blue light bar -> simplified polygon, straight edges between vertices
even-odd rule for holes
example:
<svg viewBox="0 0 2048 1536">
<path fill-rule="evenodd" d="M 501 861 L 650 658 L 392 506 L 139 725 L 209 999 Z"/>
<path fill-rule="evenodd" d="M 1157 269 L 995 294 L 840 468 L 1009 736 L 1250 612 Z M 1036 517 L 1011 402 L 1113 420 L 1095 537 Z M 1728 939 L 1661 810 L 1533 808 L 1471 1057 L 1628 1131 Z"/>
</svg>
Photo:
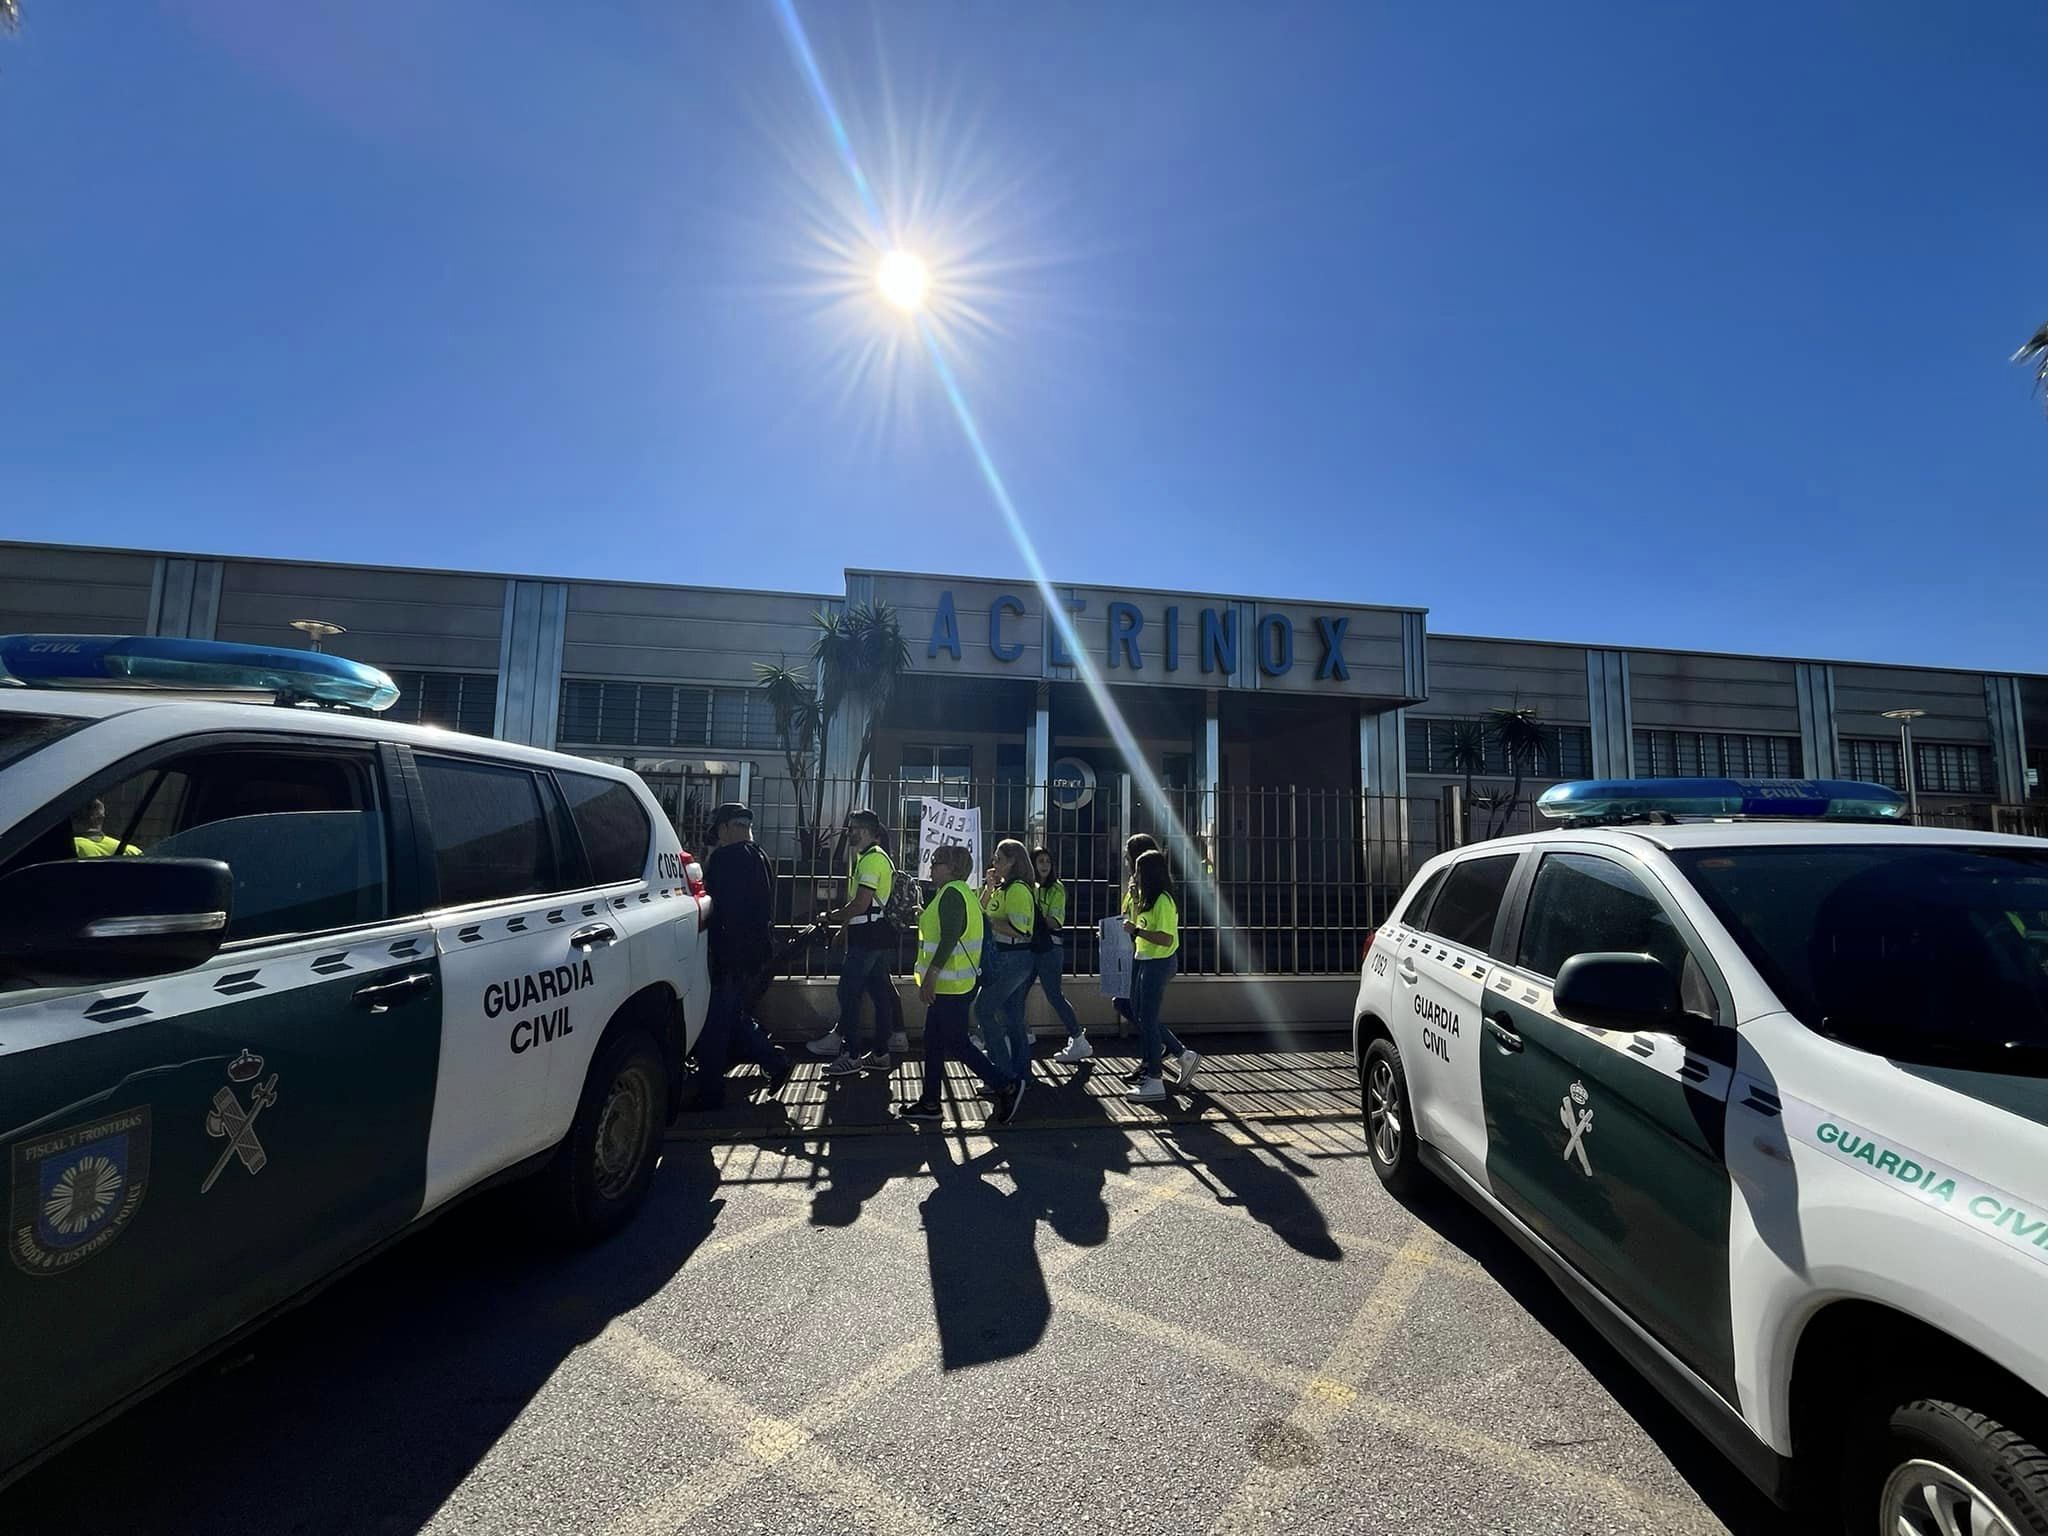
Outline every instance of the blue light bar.
<svg viewBox="0 0 2048 1536">
<path fill-rule="evenodd" d="M 1665 778 L 1660 779 L 1575 781 L 1554 786 L 1539 797 L 1538 810 L 1555 820 L 1608 819 L 1661 816 L 1714 818 L 1743 817 L 1823 819 L 1901 819 L 1907 814 L 1904 798 L 1884 786 L 1859 781 L 1795 779 Z"/>
<path fill-rule="evenodd" d="M 399 689 L 383 671 L 343 657 L 309 651 L 165 637 L 20 634 L 0 636 L 0 680 L 31 688 L 258 692 L 286 702 L 308 701 L 374 711 L 385 710 L 398 699 Z"/>
</svg>

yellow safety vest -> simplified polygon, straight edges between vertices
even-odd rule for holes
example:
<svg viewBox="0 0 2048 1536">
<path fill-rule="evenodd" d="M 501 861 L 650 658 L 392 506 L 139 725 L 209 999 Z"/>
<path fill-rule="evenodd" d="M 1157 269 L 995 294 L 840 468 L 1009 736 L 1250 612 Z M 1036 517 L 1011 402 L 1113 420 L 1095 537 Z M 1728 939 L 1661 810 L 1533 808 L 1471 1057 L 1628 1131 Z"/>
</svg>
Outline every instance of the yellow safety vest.
<svg viewBox="0 0 2048 1536">
<path fill-rule="evenodd" d="M 861 876 L 866 873 L 875 891 L 872 908 L 873 920 L 879 920 L 891 896 L 895 879 L 895 869 L 887 854 L 878 847 L 871 847 L 859 855 L 850 866 L 846 886 L 846 899 L 850 904 L 863 882 Z"/>
<path fill-rule="evenodd" d="M 938 970 L 933 984 L 935 993 L 960 996 L 973 991 L 982 958 L 985 921 L 976 893 L 963 881 L 955 881 L 941 888 L 924 908 L 918 921 L 919 947 L 914 970 L 920 987 L 937 956 L 941 933 L 940 907 L 947 891 L 959 892 L 966 915 L 966 927 L 944 966 Z"/>
<path fill-rule="evenodd" d="M 140 856 L 140 850 L 134 846 L 121 844 L 114 836 L 104 834 L 96 838 L 79 835 L 74 835 L 74 846 L 75 856 L 80 858 L 113 856 L 118 853 L 128 856 Z"/>
</svg>

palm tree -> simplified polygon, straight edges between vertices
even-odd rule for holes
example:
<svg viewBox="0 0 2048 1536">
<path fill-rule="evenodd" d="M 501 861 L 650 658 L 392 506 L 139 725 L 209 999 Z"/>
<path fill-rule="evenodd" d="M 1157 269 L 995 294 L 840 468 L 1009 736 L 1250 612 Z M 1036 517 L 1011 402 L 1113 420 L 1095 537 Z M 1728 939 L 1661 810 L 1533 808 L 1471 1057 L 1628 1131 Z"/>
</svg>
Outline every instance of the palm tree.
<svg viewBox="0 0 2048 1536">
<path fill-rule="evenodd" d="M 757 685 L 766 693 L 793 789 L 800 845 L 808 841 L 808 823 L 804 802 L 810 757 L 820 731 L 819 707 L 810 673 L 789 667 L 786 657 L 774 664 L 755 663 Z"/>
<path fill-rule="evenodd" d="M 815 631 L 812 652 L 818 671 L 818 773 L 815 784 L 813 825 L 823 823 L 824 770 L 831 724 L 843 703 L 857 700 L 866 706 L 866 722 L 854 763 L 853 783 L 857 785 L 871 760 L 875 731 L 899 678 L 911 662 L 896 611 L 888 603 L 853 604 L 840 614 L 819 610 L 813 616 Z"/>
<path fill-rule="evenodd" d="M 20 16 L 17 0 L 0 0 L 0 31 L 12 31 L 19 28 Z"/>
<path fill-rule="evenodd" d="M 1496 825 L 1504 824 L 1520 804 L 1523 781 L 1528 773 L 1540 767 L 1550 755 L 1551 731 L 1534 709 L 1517 705 L 1489 710 L 1486 725 L 1492 740 L 1498 744 L 1512 776 L 1512 785 L 1507 801 L 1496 814 Z"/>
<path fill-rule="evenodd" d="M 1476 719 L 1454 722 L 1445 756 L 1446 767 L 1453 773 L 1462 774 L 1467 827 L 1458 829 L 1460 837 L 1466 835 L 1474 805 L 1474 775 L 1487 769 L 1487 735 L 1485 725 Z"/>
<path fill-rule="evenodd" d="M 2048 392 L 2048 324 L 2043 324 L 2013 355 L 2011 360 L 2033 369 L 2037 386 Z"/>
</svg>

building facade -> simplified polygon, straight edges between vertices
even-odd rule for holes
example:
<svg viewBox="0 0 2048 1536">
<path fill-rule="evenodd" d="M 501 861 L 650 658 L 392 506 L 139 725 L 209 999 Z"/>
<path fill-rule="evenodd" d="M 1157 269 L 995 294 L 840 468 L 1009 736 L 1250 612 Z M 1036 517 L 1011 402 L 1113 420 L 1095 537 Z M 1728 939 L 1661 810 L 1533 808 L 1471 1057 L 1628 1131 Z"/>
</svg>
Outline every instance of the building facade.
<svg viewBox="0 0 2048 1536">
<path fill-rule="evenodd" d="M 1835 776 L 1905 786 L 1909 758 L 1925 817 L 1981 826 L 2039 826 L 2048 760 L 2048 676 L 1429 634 L 1422 608 L 1310 603 L 1220 593 L 1058 586 L 1064 629 L 1030 583 L 853 569 L 839 593 L 770 592 L 0 542 L 0 631 L 152 633 L 276 645 L 304 644 L 292 621 L 315 618 L 344 626 L 329 648 L 388 670 L 403 688 L 398 717 L 607 759 L 638 768 L 685 831 L 718 799 L 749 798 L 783 843 L 869 799 L 909 826 L 922 797 L 980 807 L 990 832 L 1048 843 L 1075 877 L 1113 892 L 1119 839 L 1135 828 L 1178 840 L 1179 864 L 1209 877 L 1211 950 L 1194 969 L 1330 975 L 1356 967 L 1356 943 L 1416 862 L 1452 840 L 1526 827 L 1534 794 L 1549 782 L 1581 776 Z M 879 719 L 851 700 L 829 724 L 822 761 L 791 763 L 758 666 L 808 666 L 819 615 L 859 604 L 889 604 L 908 644 L 908 665 Z M 1533 712 L 1543 746 L 1518 764 L 1487 724 L 1503 709 Z M 1914 709 L 1909 748 L 1889 710 Z"/>
</svg>

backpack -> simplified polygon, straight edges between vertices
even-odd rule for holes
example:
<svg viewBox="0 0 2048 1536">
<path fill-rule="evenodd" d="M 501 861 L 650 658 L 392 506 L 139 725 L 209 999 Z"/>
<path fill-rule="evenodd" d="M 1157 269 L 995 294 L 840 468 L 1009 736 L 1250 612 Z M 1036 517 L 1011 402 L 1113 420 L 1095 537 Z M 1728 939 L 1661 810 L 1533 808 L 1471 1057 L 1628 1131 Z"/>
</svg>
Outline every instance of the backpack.
<svg viewBox="0 0 2048 1536">
<path fill-rule="evenodd" d="M 900 867 L 895 874 L 891 894 L 884 908 L 884 919 L 901 931 L 915 930 L 921 916 L 924 905 L 917 880 L 904 874 Z"/>
<path fill-rule="evenodd" d="M 1046 913 L 1038 896 L 1034 894 L 1033 908 L 1034 916 L 1030 947 L 1033 952 L 1042 954 L 1054 949 L 1056 931 Z"/>
</svg>

